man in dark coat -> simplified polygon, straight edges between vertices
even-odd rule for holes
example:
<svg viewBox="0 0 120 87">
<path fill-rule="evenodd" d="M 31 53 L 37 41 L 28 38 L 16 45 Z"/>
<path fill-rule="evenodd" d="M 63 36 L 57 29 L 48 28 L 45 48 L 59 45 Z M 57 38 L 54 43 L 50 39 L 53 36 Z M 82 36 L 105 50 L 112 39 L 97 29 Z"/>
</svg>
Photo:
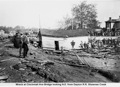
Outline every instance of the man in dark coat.
<svg viewBox="0 0 120 87">
<path fill-rule="evenodd" d="M 21 33 L 19 37 L 20 38 L 19 47 L 19 57 L 22 57 L 22 53 L 23 45 L 23 34 Z"/>
<path fill-rule="evenodd" d="M 20 37 L 20 33 L 17 32 L 13 37 L 13 40 L 12 41 L 15 48 L 19 48 L 20 46 L 20 41 L 21 41 Z"/>
<path fill-rule="evenodd" d="M 28 36 L 27 32 L 23 37 L 23 56 L 24 58 L 27 57 L 28 50 L 29 50 L 28 46 L 29 40 L 27 34 Z"/>
<path fill-rule="evenodd" d="M 73 39 L 71 43 L 72 48 L 73 50 L 75 43 Z"/>
</svg>

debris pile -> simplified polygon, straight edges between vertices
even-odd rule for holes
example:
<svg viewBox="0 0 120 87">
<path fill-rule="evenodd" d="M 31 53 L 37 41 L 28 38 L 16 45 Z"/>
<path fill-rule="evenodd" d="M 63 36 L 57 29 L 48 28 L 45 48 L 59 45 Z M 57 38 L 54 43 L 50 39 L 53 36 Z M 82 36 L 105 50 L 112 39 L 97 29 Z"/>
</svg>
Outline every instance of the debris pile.
<svg viewBox="0 0 120 87">
<path fill-rule="evenodd" d="M 114 51 L 107 48 L 105 49 L 99 49 L 101 50 L 96 49 L 91 51 L 77 50 L 74 49 L 74 50 L 64 52 L 58 51 L 42 50 L 36 49 L 36 48 L 30 45 L 31 46 L 30 49 L 29 54 L 27 58 L 23 58 L 15 57 L 18 55 L 19 51 L 18 49 L 8 48 L 10 49 L 6 50 L 6 53 L 1 54 L 0 58 L 2 62 L 0 63 L 1 69 L 0 71 L 7 72 L 4 74 L 0 75 L 0 82 L 91 82 L 107 82 L 111 81 L 116 82 L 120 81 L 117 77 L 115 76 L 120 74 L 119 71 L 117 74 L 113 75 L 114 72 L 108 71 L 103 71 L 99 69 L 96 68 L 98 67 L 93 67 L 87 62 L 89 61 L 84 60 L 85 58 L 88 59 L 92 58 L 93 60 L 98 59 L 98 60 L 102 59 L 105 60 L 109 58 L 110 59 L 118 59 L 120 58 L 118 54 L 110 54 L 115 52 L 112 52 Z M 7 58 L 3 60 L 3 56 Z M 8 47 L 7 45 L 6 48 Z M 4 65 L 6 64 L 7 66 Z"/>
</svg>

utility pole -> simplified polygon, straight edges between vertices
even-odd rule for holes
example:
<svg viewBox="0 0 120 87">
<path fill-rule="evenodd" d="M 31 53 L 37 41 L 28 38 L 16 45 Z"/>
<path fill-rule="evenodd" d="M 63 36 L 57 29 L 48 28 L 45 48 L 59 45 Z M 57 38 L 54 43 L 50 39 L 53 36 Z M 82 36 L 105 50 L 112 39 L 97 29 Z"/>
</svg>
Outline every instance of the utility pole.
<svg viewBox="0 0 120 87">
<path fill-rule="evenodd" d="M 73 29 L 73 16 L 72 18 L 72 31 Z"/>
<path fill-rule="evenodd" d="M 71 13 L 72 15 L 72 21 L 71 19 L 72 23 L 72 31 L 74 27 L 73 24 L 73 20 L 74 16 L 73 18 L 73 13 Z"/>
<path fill-rule="evenodd" d="M 41 29 L 40 20 L 40 14 L 39 17 L 39 29 L 38 36 L 39 40 L 38 44 L 38 48 L 42 48 L 42 36 L 41 31 L 40 27 Z"/>
<path fill-rule="evenodd" d="M 41 27 L 40 22 L 40 14 L 39 16 L 39 32 Z"/>
</svg>

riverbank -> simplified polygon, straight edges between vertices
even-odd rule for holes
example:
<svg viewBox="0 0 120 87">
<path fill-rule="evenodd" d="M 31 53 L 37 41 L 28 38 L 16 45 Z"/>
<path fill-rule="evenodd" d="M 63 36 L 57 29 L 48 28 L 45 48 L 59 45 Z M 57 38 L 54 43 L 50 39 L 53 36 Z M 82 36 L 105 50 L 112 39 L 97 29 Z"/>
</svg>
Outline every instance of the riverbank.
<svg viewBox="0 0 120 87">
<path fill-rule="evenodd" d="M 112 81 L 108 79 L 99 73 L 93 71 L 91 72 L 89 67 L 83 66 L 80 65 L 77 58 L 74 56 L 68 55 L 64 56 L 66 55 L 61 56 L 61 54 L 50 54 L 45 51 L 41 50 L 30 45 L 29 46 L 30 49 L 28 54 L 29 54 L 27 58 L 21 58 L 18 56 L 19 50 L 13 47 L 14 46 L 10 43 L 6 43 L 8 44 L 4 44 L 3 48 L 1 50 L 2 53 L 0 57 L 0 77 L 4 77 L 5 78 L 1 78 L 0 81 L 1 83 L 5 82 L 9 83 L 14 82 L 58 82 L 56 83 L 61 82 L 112 82 Z M 71 64 L 75 65 L 75 64 L 80 66 L 71 66 L 73 65 Z M 6 75 L 6 79 L 5 77 Z"/>
</svg>

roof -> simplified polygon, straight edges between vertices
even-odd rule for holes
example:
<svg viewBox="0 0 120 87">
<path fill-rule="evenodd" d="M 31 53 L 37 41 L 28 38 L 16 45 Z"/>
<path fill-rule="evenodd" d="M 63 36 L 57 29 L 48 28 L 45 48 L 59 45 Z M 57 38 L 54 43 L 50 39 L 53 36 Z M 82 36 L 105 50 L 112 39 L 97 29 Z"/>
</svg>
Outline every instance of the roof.
<svg viewBox="0 0 120 87">
<path fill-rule="evenodd" d="M 83 36 L 88 36 L 88 32 L 93 30 L 91 29 L 92 30 L 88 29 L 84 29 L 72 30 L 62 30 L 64 29 L 58 30 L 50 30 L 42 29 L 41 32 L 42 36 L 46 36 L 55 37 L 66 37 L 66 36 L 70 37 Z"/>
<path fill-rule="evenodd" d="M 112 22 L 112 23 L 116 22 L 120 22 L 120 19 L 112 19 L 105 22 Z"/>
</svg>

